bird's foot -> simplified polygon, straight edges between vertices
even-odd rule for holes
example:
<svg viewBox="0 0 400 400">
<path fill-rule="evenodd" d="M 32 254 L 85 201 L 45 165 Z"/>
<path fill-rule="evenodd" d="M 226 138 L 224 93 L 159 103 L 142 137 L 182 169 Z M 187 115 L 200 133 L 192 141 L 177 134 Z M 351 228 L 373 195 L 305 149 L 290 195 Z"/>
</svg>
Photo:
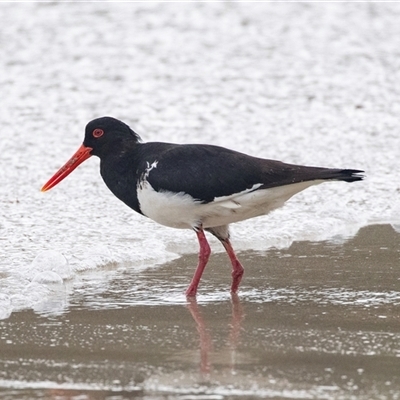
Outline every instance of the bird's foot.
<svg viewBox="0 0 400 400">
<path fill-rule="evenodd" d="M 197 293 L 197 286 L 191 283 L 187 289 L 185 293 L 186 297 L 195 297 Z"/>
<path fill-rule="evenodd" d="M 232 278 L 231 293 L 237 293 L 238 289 L 244 273 L 244 269 L 240 262 L 236 259 L 232 264 L 233 269 L 232 272 Z"/>
</svg>

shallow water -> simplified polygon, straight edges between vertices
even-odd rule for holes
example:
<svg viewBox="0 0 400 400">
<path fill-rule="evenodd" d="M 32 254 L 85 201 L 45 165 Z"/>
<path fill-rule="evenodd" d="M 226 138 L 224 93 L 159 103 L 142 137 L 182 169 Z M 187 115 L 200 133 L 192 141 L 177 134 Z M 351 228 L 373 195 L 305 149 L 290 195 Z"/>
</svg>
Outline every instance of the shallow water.
<svg viewBox="0 0 400 400">
<path fill-rule="evenodd" d="M 285 207 L 268 216 L 233 225 L 233 244 L 237 250 L 265 250 L 272 247 L 287 248 L 295 240 L 331 240 L 339 243 L 355 235 L 360 227 L 379 222 L 400 226 L 398 136 L 398 64 L 399 6 L 395 4 L 253 4 L 64 3 L 1 3 L 0 20 L 5 21 L 0 28 L 0 81 L 2 89 L 0 147 L 0 198 L 1 206 L 0 237 L 1 315 L 7 317 L 14 310 L 32 308 L 48 294 L 43 280 L 79 282 L 81 271 L 125 265 L 140 271 L 197 251 L 197 242 L 192 232 L 169 229 L 155 224 L 134 213 L 112 196 L 101 180 L 96 159 L 89 160 L 49 193 L 39 193 L 40 187 L 72 154 L 81 143 L 86 122 L 98 116 L 111 115 L 127 121 L 146 141 L 204 142 L 221 145 L 262 157 L 303 164 L 366 169 L 367 180 L 353 184 L 331 183 L 309 189 L 290 200 Z M 212 242 L 214 251 L 223 251 L 218 243 Z M 69 263 L 53 264 L 63 256 Z"/>
<path fill-rule="evenodd" d="M 16 313 L 0 323 L 0 394 L 5 400 L 42 398 L 57 399 L 229 399 L 233 398 L 346 399 L 400 399 L 400 323 L 398 310 L 400 306 L 400 282 L 398 276 L 398 263 L 400 252 L 400 235 L 386 224 L 362 229 L 356 237 L 344 245 L 336 245 L 326 242 L 296 242 L 287 250 L 270 250 L 262 254 L 248 251 L 239 254 L 246 266 L 246 274 L 239 296 L 229 296 L 229 270 L 227 257 L 219 254 L 212 260 L 203 280 L 197 301 L 184 299 L 183 291 L 191 276 L 188 264 L 196 264 L 196 256 L 188 256 L 165 264 L 155 270 L 137 274 L 131 269 L 122 269 L 110 275 L 107 285 L 96 286 L 96 273 L 84 277 L 74 289 L 64 314 L 50 316 L 45 308 L 40 312 L 25 311 Z"/>
</svg>

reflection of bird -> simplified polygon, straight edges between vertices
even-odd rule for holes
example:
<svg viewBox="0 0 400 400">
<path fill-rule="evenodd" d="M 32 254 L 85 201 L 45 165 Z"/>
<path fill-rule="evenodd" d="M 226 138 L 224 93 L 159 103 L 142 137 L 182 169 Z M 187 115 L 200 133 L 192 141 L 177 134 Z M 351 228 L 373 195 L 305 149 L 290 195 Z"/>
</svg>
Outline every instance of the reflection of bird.
<svg viewBox="0 0 400 400">
<path fill-rule="evenodd" d="M 210 354 L 212 350 L 212 339 L 209 328 L 206 323 L 202 313 L 197 303 L 196 298 L 188 298 L 188 302 L 187 307 L 194 321 L 195 321 L 197 330 L 199 334 L 200 354 L 200 368 L 202 373 L 208 375 L 211 370 Z M 242 328 L 242 322 L 245 316 L 237 294 L 233 293 L 231 295 L 231 313 L 230 332 L 228 340 L 229 348 L 228 353 L 221 351 L 218 352 L 219 361 L 228 354 L 231 372 L 235 372 L 236 356 L 236 350 L 239 340 L 240 332 Z"/>
<path fill-rule="evenodd" d="M 80 164 L 92 155 L 100 157 L 100 172 L 108 188 L 121 200 L 131 208 L 161 224 L 172 227 L 193 229 L 197 235 L 200 246 L 199 263 L 186 293 L 189 297 L 196 295 L 199 282 L 210 255 L 210 248 L 203 230 L 208 231 L 220 240 L 226 250 L 232 264 L 232 292 L 237 292 L 243 273 L 243 268 L 236 256 L 229 239 L 228 224 L 266 214 L 283 205 L 289 198 L 308 187 L 329 180 L 337 180 L 349 182 L 357 181 L 362 179 L 360 170 L 319 168 L 287 164 L 277 161 L 253 157 L 221 147 L 209 145 L 183 145 L 155 142 L 141 143 L 138 135 L 122 122 L 109 116 L 90 121 L 86 127 L 84 143 L 65 165 L 43 186 L 42 191 L 50 189 L 62 180 Z"/>
</svg>

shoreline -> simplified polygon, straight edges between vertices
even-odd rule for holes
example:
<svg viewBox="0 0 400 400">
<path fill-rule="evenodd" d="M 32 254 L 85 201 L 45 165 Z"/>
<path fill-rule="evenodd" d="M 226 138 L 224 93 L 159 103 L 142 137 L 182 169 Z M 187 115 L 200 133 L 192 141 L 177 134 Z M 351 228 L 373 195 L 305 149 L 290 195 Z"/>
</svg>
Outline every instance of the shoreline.
<svg viewBox="0 0 400 400">
<path fill-rule="evenodd" d="M 400 304 L 400 284 L 398 273 L 400 246 L 400 235 L 387 225 L 365 227 L 352 239 L 341 245 L 325 242 L 297 242 L 286 250 L 271 249 L 265 252 L 241 252 L 239 256 L 245 267 L 245 277 L 238 296 L 229 295 L 230 274 L 228 261 L 224 254 L 214 254 L 206 271 L 196 300 L 187 300 L 182 294 L 193 270 L 186 265 L 196 262 L 197 255 L 189 255 L 165 264 L 158 269 L 149 269 L 137 275 L 128 268 L 120 269 L 99 289 L 94 276 L 73 289 L 67 310 L 59 315 L 36 314 L 31 310 L 15 312 L 8 319 L 0 321 L 0 394 L 4 399 L 69 398 L 80 395 L 90 399 L 105 399 L 112 394 L 120 399 L 179 399 L 181 395 L 228 399 L 239 396 L 250 399 L 265 398 L 327 397 L 337 399 L 352 396 L 358 399 L 393 398 L 400 392 L 400 379 L 395 372 L 400 362 L 400 328 L 398 312 Z"/>
</svg>

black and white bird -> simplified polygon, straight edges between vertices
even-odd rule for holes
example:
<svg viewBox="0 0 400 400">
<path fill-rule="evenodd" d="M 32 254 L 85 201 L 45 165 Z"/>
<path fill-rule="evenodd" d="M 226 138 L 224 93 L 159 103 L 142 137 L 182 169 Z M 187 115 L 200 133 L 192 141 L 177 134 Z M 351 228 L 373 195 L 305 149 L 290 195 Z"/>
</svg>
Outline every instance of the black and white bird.
<svg viewBox="0 0 400 400">
<path fill-rule="evenodd" d="M 60 182 L 85 160 L 93 155 L 100 157 L 100 172 L 105 183 L 114 195 L 135 211 L 165 226 L 182 229 L 191 229 L 196 233 L 200 247 L 198 264 L 192 280 L 186 292 L 186 296 L 195 296 L 203 272 L 211 252 L 204 231 L 210 232 L 222 243 L 230 259 L 232 266 L 232 279 L 231 292 L 237 292 L 244 270 L 231 245 L 229 234 L 229 224 L 264 215 L 280 207 L 295 194 L 311 186 L 327 181 L 340 181 L 351 182 L 363 180 L 362 171 L 353 169 L 333 169 L 287 164 L 279 161 L 257 158 L 218 146 L 195 144 L 177 144 L 157 142 L 142 143 L 140 137 L 125 123 L 110 117 L 102 117 L 87 123 L 83 144 L 65 165 L 43 186 L 42 191 L 48 190 Z"/>
</svg>

